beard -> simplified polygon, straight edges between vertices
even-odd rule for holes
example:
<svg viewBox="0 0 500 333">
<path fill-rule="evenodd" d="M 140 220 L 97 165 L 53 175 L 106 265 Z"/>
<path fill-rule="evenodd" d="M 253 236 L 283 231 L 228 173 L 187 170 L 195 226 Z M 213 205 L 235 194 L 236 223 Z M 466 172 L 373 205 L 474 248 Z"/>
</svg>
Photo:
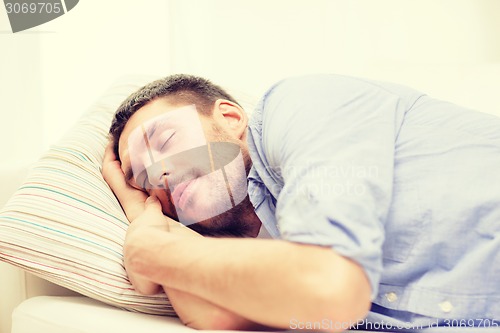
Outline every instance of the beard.
<svg viewBox="0 0 500 333">
<path fill-rule="evenodd" d="M 243 201 L 231 209 L 211 218 L 189 225 L 188 227 L 204 236 L 213 237 L 250 237 L 251 233 L 254 229 L 254 225 L 249 217 L 254 213 L 252 203 L 251 205 L 248 195 Z"/>
</svg>

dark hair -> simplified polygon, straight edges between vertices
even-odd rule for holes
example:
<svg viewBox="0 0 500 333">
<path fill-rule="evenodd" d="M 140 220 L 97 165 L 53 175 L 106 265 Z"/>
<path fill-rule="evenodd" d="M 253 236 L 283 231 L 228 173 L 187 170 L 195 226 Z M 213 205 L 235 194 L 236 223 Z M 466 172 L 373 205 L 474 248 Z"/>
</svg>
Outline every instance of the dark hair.
<svg viewBox="0 0 500 333">
<path fill-rule="evenodd" d="M 177 104 L 195 104 L 199 113 L 206 115 L 211 115 L 214 102 L 218 99 L 225 99 L 238 104 L 233 97 L 228 94 L 225 90 L 206 79 L 195 76 L 183 74 L 175 74 L 147 84 L 131 95 L 120 105 L 115 114 L 110 128 L 109 133 L 113 142 L 113 149 L 117 159 L 119 159 L 118 150 L 119 139 L 128 120 L 132 117 L 135 112 L 148 103 L 158 98 L 172 98 L 171 102 Z"/>
</svg>

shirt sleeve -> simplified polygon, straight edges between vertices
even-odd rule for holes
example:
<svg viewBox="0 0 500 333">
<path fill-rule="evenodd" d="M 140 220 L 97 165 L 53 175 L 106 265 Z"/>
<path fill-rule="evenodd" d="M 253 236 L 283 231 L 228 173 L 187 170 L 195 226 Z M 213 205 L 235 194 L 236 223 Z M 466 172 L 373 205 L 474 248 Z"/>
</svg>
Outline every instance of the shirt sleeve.
<svg viewBox="0 0 500 333">
<path fill-rule="evenodd" d="M 338 253 L 355 261 L 364 268 L 372 288 L 372 299 L 376 297 L 382 268 L 382 246 L 384 239 L 384 222 L 391 200 L 395 142 L 398 112 L 401 108 L 400 97 L 368 82 L 344 77 L 317 76 L 286 80 L 273 88 L 264 101 L 263 118 L 263 145 L 271 175 L 282 185 L 270 191 L 277 200 L 276 217 L 282 238 L 291 241 L 332 247 Z"/>
</svg>

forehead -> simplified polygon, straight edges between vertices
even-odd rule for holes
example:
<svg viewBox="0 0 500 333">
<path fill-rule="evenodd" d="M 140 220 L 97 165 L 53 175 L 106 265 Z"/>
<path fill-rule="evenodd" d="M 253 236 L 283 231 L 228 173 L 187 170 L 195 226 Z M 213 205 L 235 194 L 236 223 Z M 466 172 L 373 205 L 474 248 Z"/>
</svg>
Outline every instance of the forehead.
<svg viewBox="0 0 500 333">
<path fill-rule="evenodd" d="M 119 139 L 118 149 L 119 157 L 122 162 L 128 162 L 129 158 L 130 143 L 139 141 L 145 135 L 150 136 L 157 128 L 161 132 L 165 126 L 180 128 L 180 127 L 189 128 L 203 135 L 203 130 L 201 124 L 201 119 L 194 105 L 180 104 L 175 104 L 164 98 L 159 98 L 148 103 L 136 111 L 127 122 Z"/>
</svg>

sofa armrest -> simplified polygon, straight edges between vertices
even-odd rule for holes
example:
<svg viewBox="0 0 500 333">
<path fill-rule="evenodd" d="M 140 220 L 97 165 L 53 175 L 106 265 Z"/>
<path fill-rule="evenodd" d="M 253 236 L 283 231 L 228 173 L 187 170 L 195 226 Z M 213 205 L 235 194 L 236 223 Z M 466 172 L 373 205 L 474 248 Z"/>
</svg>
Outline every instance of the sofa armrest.
<svg viewBox="0 0 500 333">
<path fill-rule="evenodd" d="M 0 262 L 0 295 L 2 295 L 0 298 L 0 333 L 9 333 L 10 331 L 11 314 L 14 308 L 26 298 L 25 287 L 25 273 L 18 268 L 10 265 L 6 263 Z"/>
<path fill-rule="evenodd" d="M 25 273 L 18 268 L 0 261 L 0 295 L 3 295 L 0 298 L 0 333 L 6 333 L 10 332 L 10 317 L 13 309 L 26 298 L 25 279 Z M 0 184 L 2 184 L 2 188 L 0 191 L 0 207 L 3 207 L 8 200 L 25 178 L 27 173 L 27 166 L 9 166 L 8 168 L 2 167 L 0 170 Z"/>
</svg>

